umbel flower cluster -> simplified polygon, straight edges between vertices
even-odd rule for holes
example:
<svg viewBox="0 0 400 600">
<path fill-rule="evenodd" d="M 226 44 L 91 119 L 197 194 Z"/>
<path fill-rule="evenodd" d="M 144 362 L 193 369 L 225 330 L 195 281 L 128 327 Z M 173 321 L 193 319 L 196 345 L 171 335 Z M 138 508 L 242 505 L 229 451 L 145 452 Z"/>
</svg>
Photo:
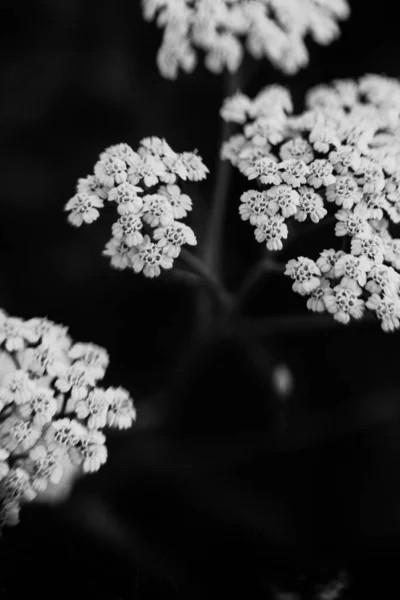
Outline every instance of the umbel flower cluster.
<svg viewBox="0 0 400 600">
<path fill-rule="evenodd" d="M 293 291 L 308 297 L 307 308 L 317 312 L 329 311 L 338 322 L 347 323 L 362 316 L 366 308 L 375 313 L 386 332 L 398 329 L 400 322 L 400 240 L 391 236 L 392 224 L 400 223 L 400 83 L 384 76 L 366 75 L 358 81 L 340 80 L 313 88 L 307 95 L 305 112 L 293 116 L 292 102 L 287 90 L 278 86 L 267 87 L 253 100 L 240 93 L 226 100 L 221 110 L 222 117 L 243 126 L 243 132 L 232 137 L 222 148 L 222 157 L 229 160 L 256 186 L 242 195 L 239 211 L 242 219 L 253 224 L 256 240 L 272 251 L 280 251 L 288 234 L 288 220 L 317 224 L 328 217 L 333 220 L 335 236 L 343 241 L 340 248 L 324 249 L 317 260 L 302 256 L 287 262 L 285 274 L 293 278 Z"/>
<path fill-rule="evenodd" d="M 236 71 L 242 62 L 244 52 L 243 44 L 251 55 L 257 59 L 266 58 L 276 67 L 288 74 L 293 74 L 308 63 L 309 56 L 304 40 L 308 34 L 315 42 L 326 45 L 332 42 L 339 34 L 338 20 L 347 18 L 349 14 L 348 0 L 142 0 L 145 20 L 156 19 L 158 26 L 164 29 L 163 41 L 157 55 L 157 63 L 162 76 L 175 80 L 180 69 L 186 72 L 193 72 L 197 62 L 197 48 L 205 53 L 205 67 L 215 73 L 220 73 L 225 69 L 231 72 Z"/>
<path fill-rule="evenodd" d="M 115 144 L 102 152 L 92 174 L 78 180 L 76 193 L 65 206 L 70 224 L 78 227 L 85 223 L 90 224 L 100 216 L 99 210 L 106 204 L 116 207 L 117 219 L 112 228 L 112 239 L 107 243 L 103 254 L 110 257 L 112 266 L 120 270 L 130 268 L 136 273 L 141 272 L 148 277 L 159 276 L 162 269 L 171 269 L 184 244 L 196 245 L 197 241 L 193 230 L 181 221 L 192 209 L 192 199 L 180 190 L 179 181 L 201 181 L 209 172 L 196 152 L 175 153 L 165 140 L 155 137 L 150 137 L 141 140 L 137 153 L 126 143 Z"/>
<path fill-rule="evenodd" d="M 95 344 L 73 343 L 66 329 L 44 318 L 35 318 L 25 321 L 0 311 L 0 344 L 2 351 L 0 385 L 0 533 L 3 525 L 14 525 L 18 523 L 21 504 L 32 500 L 50 486 L 60 484 L 64 476 L 74 468 L 82 472 L 95 472 L 106 462 L 107 454 L 103 429 L 107 427 L 124 429 L 131 426 L 136 416 L 134 405 L 127 391 L 121 387 L 104 389 L 96 385 L 104 376 L 109 360 L 107 352 Z"/>
</svg>

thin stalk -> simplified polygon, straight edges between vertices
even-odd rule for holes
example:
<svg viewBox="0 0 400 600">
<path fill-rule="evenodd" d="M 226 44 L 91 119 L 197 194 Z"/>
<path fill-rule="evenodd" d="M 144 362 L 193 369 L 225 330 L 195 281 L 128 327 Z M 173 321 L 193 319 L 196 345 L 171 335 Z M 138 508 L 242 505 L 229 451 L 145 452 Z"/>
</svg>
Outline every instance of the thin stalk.
<svg viewBox="0 0 400 600">
<path fill-rule="evenodd" d="M 239 309 L 247 297 L 261 278 L 271 273 L 283 273 L 285 269 L 285 265 L 273 260 L 269 258 L 263 258 L 258 261 L 245 278 L 236 295 L 235 308 Z M 336 221 L 335 216 L 329 216 L 319 222 L 310 224 L 306 227 L 301 228 L 296 232 L 290 236 L 287 245 L 288 246 L 297 239 L 333 223 Z"/>
<path fill-rule="evenodd" d="M 173 280 L 178 282 L 182 282 L 186 284 L 195 286 L 202 282 L 202 278 L 198 274 L 193 272 L 175 267 L 174 269 L 170 271 L 170 275 Z"/>
<path fill-rule="evenodd" d="M 235 301 L 235 307 L 239 309 L 256 284 L 258 283 L 261 278 L 271 273 L 283 273 L 286 266 L 268 258 L 263 258 L 258 261 L 245 278 L 237 293 Z"/>
<path fill-rule="evenodd" d="M 204 238 L 204 259 L 206 263 L 212 271 L 218 274 L 221 268 L 221 252 L 223 228 L 232 172 L 232 166 L 228 160 L 221 160 L 219 153 L 223 143 L 229 138 L 231 131 L 231 124 L 224 121 L 222 123 L 218 148 L 218 153 L 216 171 L 215 185 L 212 197 L 212 202 L 211 209 Z M 224 85 L 223 92 L 224 98 L 234 94 L 240 87 L 240 78 L 239 71 L 233 74 L 227 73 L 224 78 Z"/>
<path fill-rule="evenodd" d="M 69 394 L 67 392 L 64 397 L 63 401 L 59 414 L 64 417 L 68 414 L 66 410 L 68 403 L 69 398 Z"/>
<path fill-rule="evenodd" d="M 187 250 L 183 249 L 181 252 L 180 257 L 190 268 L 195 273 L 199 274 L 202 279 L 206 283 L 213 293 L 215 298 L 218 300 L 221 305 L 227 306 L 231 304 L 231 297 L 228 291 L 225 289 L 223 285 L 214 274 L 202 260 L 191 253 Z"/>
</svg>

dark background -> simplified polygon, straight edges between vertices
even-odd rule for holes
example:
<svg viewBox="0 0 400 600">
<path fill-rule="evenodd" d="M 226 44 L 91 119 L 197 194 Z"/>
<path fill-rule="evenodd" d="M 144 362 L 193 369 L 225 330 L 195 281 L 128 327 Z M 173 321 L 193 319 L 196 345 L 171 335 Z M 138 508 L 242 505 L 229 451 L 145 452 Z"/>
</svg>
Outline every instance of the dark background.
<svg viewBox="0 0 400 600">
<path fill-rule="evenodd" d="M 70 501 L 61 507 L 31 506 L 24 509 L 22 525 L 6 532 L 0 548 L 0 592 L 4 598 L 59 594 L 101 598 L 210 598 L 239 592 L 249 598 L 267 598 L 271 584 L 299 591 L 309 598 L 314 586 L 347 569 L 351 581 L 348 597 L 361 599 L 368 590 L 379 597 L 398 590 L 397 569 L 400 522 L 400 396 L 398 335 L 385 335 L 374 325 L 285 333 L 263 340 L 274 358 L 289 365 L 297 385 L 288 404 L 278 406 L 241 346 L 229 339 L 213 340 L 196 359 L 196 370 L 187 367 L 195 290 L 168 276 L 152 282 L 131 273 L 113 271 L 100 253 L 110 236 L 110 220 L 76 230 L 67 224 L 62 207 L 73 194 L 77 178 L 90 173 L 99 153 L 110 144 L 125 141 L 135 148 L 142 136 L 164 136 L 176 151 L 198 149 L 211 171 L 209 179 L 188 189 L 196 204 L 191 223 L 200 239 L 205 216 L 209 210 L 220 125 L 218 115 L 223 96 L 223 80 L 201 67 L 173 82 L 161 78 L 154 63 L 162 32 L 142 19 L 139 0 L 104 2 L 85 0 L 41 0 L 22 8 L 17 2 L 0 1 L 0 192 L 0 305 L 14 316 L 44 316 L 69 326 L 73 338 L 105 345 L 112 357 L 106 384 L 127 386 L 136 400 L 139 418 L 134 431 L 109 437 L 110 461 L 98 474 L 79 482 Z M 399 76 L 400 42 L 394 3 L 386 0 L 376 3 L 352 0 L 352 18 L 343 25 L 341 39 L 325 49 L 310 43 L 311 65 L 294 77 L 286 78 L 263 61 L 258 64 L 249 86 L 250 96 L 266 83 L 279 82 L 289 85 L 298 104 L 309 86 L 339 77 L 356 77 L 373 72 Z M 238 199 L 245 183 L 237 177 L 232 185 L 224 253 L 224 273 L 234 289 L 260 252 L 248 226 L 237 217 Z M 249 315 L 300 313 L 304 303 L 290 292 L 290 283 L 274 280 L 259 287 L 248 307 Z"/>
</svg>

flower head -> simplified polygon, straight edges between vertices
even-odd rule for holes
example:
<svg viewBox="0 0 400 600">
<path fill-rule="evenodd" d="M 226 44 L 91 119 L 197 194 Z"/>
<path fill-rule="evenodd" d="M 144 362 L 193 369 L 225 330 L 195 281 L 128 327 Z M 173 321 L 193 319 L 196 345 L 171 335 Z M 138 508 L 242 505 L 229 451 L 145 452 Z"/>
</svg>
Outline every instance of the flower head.
<svg viewBox="0 0 400 600">
<path fill-rule="evenodd" d="M 95 175 L 89 175 L 84 178 L 79 178 L 77 183 L 76 190 L 78 194 L 86 194 L 89 196 L 93 195 L 98 197 L 103 200 L 107 198 L 108 190 L 107 186 L 102 185 L 98 179 Z"/>
<path fill-rule="evenodd" d="M 81 439 L 76 448 L 77 462 L 82 462 L 83 471 L 91 473 L 99 470 L 99 468 L 107 461 L 107 449 L 105 445 L 105 436 L 99 430 L 93 430 L 88 432 L 86 436 Z"/>
<path fill-rule="evenodd" d="M 334 171 L 340 175 L 346 175 L 350 172 L 357 171 L 360 165 L 361 161 L 361 157 L 359 151 L 355 148 L 351 146 L 341 145 L 340 148 L 333 151 L 329 154 L 329 160 L 333 167 Z"/>
<path fill-rule="evenodd" d="M 0 534 L 2 529 L 5 525 L 12 526 L 16 526 L 19 522 L 19 518 L 20 506 L 18 502 L 19 501 L 15 501 L 5 498 L 0 502 Z"/>
<path fill-rule="evenodd" d="M 294 188 L 297 188 L 301 185 L 305 184 L 307 180 L 307 176 L 310 172 L 310 168 L 305 162 L 300 159 L 291 159 L 280 162 L 279 166 L 281 173 L 282 180 Z"/>
<path fill-rule="evenodd" d="M 165 173 L 165 168 L 161 159 L 151 154 L 147 154 L 143 155 L 138 155 L 137 158 L 130 167 L 128 171 L 128 182 L 135 187 L 138 183 L 142 183 L 147 187 L 151 187 L 159 183 L 160 180 Z"/>
<path fill-rule="evenodd" d="M 350 284 L 350 282 L 354 281 L 361 287 L 365 286 L 367 278 L 367 274 L 371 269 L 372 264 L 370 260 L 364 256 L 356 257 L 351 254 L 343 254 L 337 261 L 334 267 L 334 273 L 336 278 L 341 278 L 341 283 L 344 285 Z"/>
<path fill-rule="evenodd" d="M 55 382 L 55 387 L 63 393 L 70 392 L 72 399 L 76 401 L 84 398 L 87 396 L 89 387 L 93 386 L 95 382 L 94 372 L 83 363 L 75 362 L 71 366 L 63 368 Z"/>
<path fill-rule="evenodd" d="M 304 257 L 300 257 L 297 259 L 291 259 L 286 266 L 285 275 L 290 276 L 293 281 L 293 290 L 302 295 L 306 295 L 321 285 L 321 272 L 317 264 L 309 258 Z"/>
<path fill-rule="evenodd" d="M 22 367 L 32 378 L 41 378 L 45 376 L 55 376 L 63 369 L 67 361 L 65 359 L 64 354 L 64 350 L 56 344 L 50 344 L 43 342 L 35 347 L 29 347 L 20 354 L 19 359 Z"/>
<path fill-rule="evenodd" d="M 277 185 L 281 183 L 282 179 L 282 175 L 278 171 L 278 164 L 275 159 L 267 156 L 261 156 L 246 167 L 245 172 L 249 180 L 255 179 L 257 178 L 261 184 L 270 184 Z"/>
<path fill-rule="evenodd" d="M 311 188 L 303 185 L 299 190 L 299 199 L 298 208 L 294 216 L 297 221 L 305 221 L 308 217 L 312 222 L 317 223 L 327 215 L 327 211 L 324 206 L 323 198 Z"/>
<path fill-rule="evenodd" d="M 367 308 L 374 311 L 381 323 L 382 329 L 387 332 L 397 330 L 400 326 L 400 301 L 398 297 L 388 296 L 381 296 L 377 293 L 373 293 L 366 303 Z"/>
<path fill-rule="evenodd" d="M 368 273 L 368 280 L 365 286 L 365 289 L 372 294 L 376 293 L 379 294 L 394 295 L 398 289 L 400 284 L 400 275 L 393 267 L 385 265 L 380 265 L 372 268 Z"/>
<path fill-rule="evenodd" d="M 365 213 L 363 214 L 358 211 L 352 211 L 348 209 L 342 209 L 337 212 L 335 216 L 338 221 L 335 227 L 335 234 L 338 236 L 346 236 L 344 235 L 364 237 L 371 234 L 371 227 L 368 222 Z"/>
<path fill-rule="evenodd" d="M 104 207 L 103 200 L 94 194 L 90 195 L 84 192 L 81 192 L 72 197 L 65 206 L 65 210 L 69 212 L 68 219 L 69 222 L 76 227 L 80 227 L 83 223 L 90 224 L 99 218 L 100 214 L 98 209 Z"/>
<path fill-rule="evenodd" d="M 324 297 L 324 301 L 327 311 L 333 315 L 334 319 L 341 323 L 346 324 L 350 321 L 351 318 L 359 319 L 362 317 L 364 309 L 364 301 L 359 298 L 361 290 L 357 284 L 353 281 L 346 283 L 342 283 L 336 286 L 332 289 L 328 289 Z"/>
<path fill-rule="evenodd" d="M 33 318 L 26 321 L 26 324 L 34 338 L 30 337 L 30 341 L 57 348 L 61 351 L 68 349 L 71 343 L 71 339 L 68 334 L 68 328 L 57 324 L 46 318 Z"/>
<path fill-rule="evenodd" d="M 29 401 L 19 406 L 19 412 L 24 418 L 31 419 L 33 424 L 41 427 L 50 422 L 56 413 L 58 406 L 57 401 L 52 390 L 44 387 L 36 387 Z"/>
<path fill-rule="evenodd" d="M 283 143 L 279 151 L 279 155 L 282 161 L 289 160 L 300 160 L 307 164 L 312 163 L 314 156 L 314 152 L 312 147 L 309 142 L 301 137 L 296 137 Z"/>
<path fill-rule="evenodd" d="M 87 369 L 88 369 L 95 379 L 103 378 L 109 362 L 109 355 L 105 349 L 95 344 L 89 343 L 77 343 L 72 346 L 68 352 L 68 356 L 77 364 L 82 365 Z"/>
<path fill-rule="evenodd" d="M 335 267 L 337 262 L 344 254 L 342 250 L 337 251 L 334 249 L 329 249 L 321 252 L 319 257 L 316 262 L 316 263 L 320 270 L 323 275 L 328 278 L 335 278 Z"/>
<path fill-rule="evenodd" d="M 107 199 L 108 205 L 116 207 L 117 217 L 111 228 L 112 236 L 105 246 L 102 255 L 109 257 L 111 266 L 119 270 L 130 269 L 137 273 L 142 272 L 145 276 L 154 277 L 161 274 L 162 269 L 170 269 L 183 244 L 196 245 L 196 238 L 193 231 L 181 222 L 193 208 L 192 198 L 181 189 L 181 182 L 202 180 L 207 176 L 208 170 L 198 152 L 175 152 L 164 139 L 152 136 L 141 140 L 136 152 L 126 143 L 113 145 L 103 150 L 95 167 L 95 173 L 78 181 L 77 194 L 66 204 L 66 210 L 71 211 L 69 219 L 72 224 L 90 223 L 100 216 L 99 210 Z M 0 322 L 0 344 L 1 340 L 1 326 Z"/>
<path fill-rule="evenodd" d="M 136 418 L 136 410 L 133 404 L 133 402 L 128 392 L 124 388 L 118 387 L 120 388 L 108 388 L 107 393 L 109 401 L 109 405 L 107 417 L 107 422 L 110 427 L 115 427 L 121 429 L 125 429 L 131 427 L 133 422 Z"/>
<path fill-rule="evenodd" d="M 239 210 L 242 220 L 249 220 L 252 225 L 257 225 L 264 221 L 265 217 L 275 215 L 279 209 L 279 204 L 266 194 L 268 193 L 254 190 L 250 190 L 243 193 L 240 199 L 242 204 L 240 205 Z"/>
<path fill-rule="evenodd" d="M 324 299 L 328 289 L 330 289 L 330 281 L 324 278 L 321 278 L 319 286 L 312 290 L 310 294 L 306 304 L 308 309 L 316 313 L 320 313 L 325 312 L 326 308 Z"/>
<path fill-rule="evenodd" d="M 256 240 L 260 243 L 265 242 L 268 250 L 277 251 L 283 248 L 282 240 L 287 238 L 288 230 L 283 217 L 279 215 L 264 216 L 259 222 L 254 232 Z"/>
<path fill-rule="evenodd" d="M 164 28 L 163 40 L 157 56 L 157 63 L 163 77 L 175 79 L 180 69 L 186 72 L 192 72 L 197 63 L 197 49 L 205 52 L 205 67 L 216 74 L 225 69 L 232 72 L 237 70 L 243 58 L 244 48 L 257 59 L 265 57 L 276 67 L 289 74 L 295 73 L 308 62 L 308 53 L 303 39 L 309 34 L 316 43 L 327 45 L 340 34 L 337 22 L 348 17 L 349 11 L 347 0 L 324 1 L 318 0 L 268 0 L 251 0 L 182 0 L 142 0 L 144 17 L 148 20 L 156 20 L 158 26 Z M 224 109 L 239 123 L 248 105 L 239 93 L 236 98 Z M 348 98 L 349 94 L 348 90 L 342 92 L 343 98 Z"/>
<path fill-rule="evenodd" d="M 194 246 L 197 243 L 195 235 L 192 229 L 186 225 L 175 220 L 174 222 L 164 227 L 157 228 L 154 232 L 154 240 L 158 240 L 158 245 L 162 248 L 165 255 L 169 257 L 176 258 L 179 256 L 182 246 L 186 244 Z"/>
<path fill-rule="evenodd" d="M 289 185 L 285 184 L 280 185 L 271 187 L 266 193 L 272 200 L 270 204 L 271 209 L 274 213 L 280 211 L 284 218 L 292 216 L 297 212 L 299 204 L 299 193 Z"/>
<path fill-rule="evenodd" d="M 172 214 L 174 219 L 181 219 L 186 217 L 188 212 L 192 210 L 192 201 L 188 195 L 182 193 L 178 185 L 174 184 L 171 184 L 166 186 L 161 186 L 158 191 L 159 194 L 166 197 L 172 210 Z"/>
<path fill-rule="evenodd" d="M 144 215 L 143 220 L 152 227 L 164 226 L 173 222 L 174 218 L 172 207 L 167 197 L 161 194 L 152 194 L 144 197 Z"/>
<path fill-rule="evenodd" d="M 327 186 L 331 185 L 336 182 L 336 178 L 333 174 L 333 166 L 328 160 L 324 159 L 318 159 L 309 164 L 309 174 L 307 180 L 308 184 L 317 189 L 321 187 L 322 185 Z"/>
<path fill-rule="evenodd" d="M 81 439 L 86 433 L 85 427 L 77 421 L 66 418 L 60 418 L 60 419 L 53 421 L 47 429 L 44 438 L 45 444 L 49 451 L 60 454 L 67 454 L 70 450 L 76 446 Z"/>
<path fill-rule="evenodd" d="M 109 191 L 108 200 L 116 202 L 118 205 L 117 210 L 120 215 L 124 215 L 130 213 L 138 213 L 141 209 L 143 205 L 143 200 L 138 194 L 142 192 L 142 188 L 133 185 L 127 182 L 124 182 Z"/>
<path fill-rule="evenodd" d="M 30 329 L 21 319 L 7 316 L 0 313 L 0 345 L 4 345 L 5 349 L 10 352 L 14 351 L 21 350 L 25 347 L 27 342 L 33 341 L 34 335 Z"/>
<path fill-rule="evenodd" d="M 350 209 L 361 200 L 362 194 L 354 177 L 350 176 L 341 176 L 336 179 L 336 182 L 328 186 L 326 192 L 326 197 L 329 202 L 334 202 L 339 206 L 341 206 L 346 209 Z"/>
<path fill-rule="evenodd" d="M 140 232 L 143 226 L 143 222 L 139 216 L 132 213 L 126 213 L 115 222 L 112 227 L 112 233 L 115 239 L 125 243 L 129 247 L 138 246 L 143 240 L 143 234 Z"/>
<path fill-rule="evenodd" d="M 43 492 L 47 487 L 49 483 L 59 484 L 63 476 L 63 470 L 61 456 L 62 454 L 56 449 L 51 452 L 43 445 L 37 445 L 30 451 L 28 459 L 26 463 L 26 467 L 30 473 L 32 482 L 33 489 L 37 492 Z"/>
<path fill-rule="evenodd" d="M 154 242 L 152 242 L 148 236 L 145 236 L 142 244 L 138 248 L 138 252 L 132 259 L 132 264 L 133 270 L 137 273 L 142 271 L 146 277 L 152 278 L 160 275 L 162 269 L 171 269 L 173 265 L 173 257 L 167 255 L 164 251 L 163 247 Z"/>
<path fill-rule="evenodd" d="M 103 430 L 109 427 L 129 427 L 132 423 L 136 413 L 128 393 L 122 388 L 111 388 L 105 390 L 97 386 L 97 381 L 103 377 L 109 361 L 108 352 L 94 343 L 74 343 L 67 333 L 68 329 L 47 319 L 37 318 L 27 320 L 13 319 L 0 310 L 0 317 L 3 321 L 3 328 L 6 332 L 3 354 L 8 358 L 5 369 L 0 374 L 0 534 L 3 525 L 17 525 L 20 505 L 37 497 L 41 500 L 47 497 L 42 495 L 50 484 L 52 497 L 65 493 L 65 481 L 77 477 L 84 472 L 94 472 L 105 462 L 107 455 Z M 12 338 L 11 351 L 5 344 Z"/>
<path fill-rule="evenodd" d="M 251 110 L 252 104 L 249 98 L 242 93 L 238 92 L 231 97 L 226 99 L 220 111 L 220 114 L 223 119 L 228 121 L 237 123 L 242 124 L 246 121 L 249 114 Z"/>
<path fill-rule="evenodd" d="M 87 427 L 90 429 L 100 429 L 106 426 L 108 408 L 109 406 L 109 398 L 105 391 L 100 389 L 96 389 L 90 392 L 86 398 L 78 401 L 75 406 L 75 412 L 80 420 L 87 419 Z"/>
<path fill-rule="evenodd" d="M 35 383 L 30 378 L 27 372 L 21 368 L 5 375 L 1 384 L 0 393 L 0 401 L 2 402 L 3 406 L 12 403 L 18 405 L 26 403 L 32 398 L 35 388 Z"/>
<path fill-rule="evenodd" d="M 20 417 L 15 414 L 7 418 L 0 426 L 0 437 L 3 448 L 11 453 L 17 453 L 26 451 L 34 445 L 41 435 L 41 428 Z"/>
<path fill-rule="evenodd" d="M 5 505 L 22 501 L 30 501 L 35 498 L 36 494 L 32 486 L 29 474 L 23 469 L 18 467 L 10 470 L 6 477 L 0 482 L 0 497 L 3 501 L 3 506 Z"/>
<path fill-rule="evenodd" d="M 132 257 L 138 252 L 136 248 L 127 244 L 127 242 L 123 241 L 119 238 L 111 238 L 107 243 L 103 251 L 103 256 L 109 256 L 112 267 L 119 270 L 123 270 L 128 268 L 132 266 Z"/>
<path fill-rule="evenodd" d="M 97 162 L 94 169 L 95 175 L 100 183 L 110 188 L 115 185 L 119 185 L 127 180 L 127 166 L 124 160 L 115 156 L 109 154 Z"/>
<path fill-rule="evenodd" d="M 352 239 L 351 244 L 351 249 L 352 253 L 356 256 L 364 256 L 371 260 L 375 264 L 382 264 L 384 257 L 384 245 L 380 236 L 378 235 L 374 235 L 370 237 L 363 237 L 357 236 Z"/>
<path fill-rule="evenodd" d="M 253 226 L 256 240 L 267 243 L 269 250 L 281 250 L 285 239 L 294 231 L 295 238 L 301 238 L 302 223 L 308 220 L 316 226 L 323 220 L 320 235 L 312 239 L 316 241 L 336 237 L 342 238 L 342 249 L 328 248 L 322 250 L 316 262 L 303 255 L 287 262 L 285 274 L 293 278 L 293 290 L 308 297 L 306 306 L 313 312 L 329 311 L 340 323 L 348 323 L 353 318 L 359 318 L 365 310 L 372 310 L 379 317 L 380 313 L 371 307 L 377 303 L 374 293 L 381 298 L 379 311 L 394 310 L 400 297 L 400 239 L 393 237 L 392 225 L 400 223 L 400 123 L 400 82 L 385 77 L 368 75 L 357 81 L 337 80 L 329 85 L 320 85 L 310 90 L 306 97 L 306 110 L 295 116 L 288 92 L 279 86 L 268 86 L 253 99 L 240 95 L 240 102 L 225 100 L 221 114 L 226 121 L 236 121 L 238 132 L 223 145 L 222 156 L 250 180 L 256 180 L 257 188 L 244 191 L 240 198 L 239 215 Z M 397 328 L 395 319 L 389 321 L 381 318 L 381 325 L 386 332 Z M 334 226 L 330 232 L 327 226 L 333 222 Z"/>
</svg>

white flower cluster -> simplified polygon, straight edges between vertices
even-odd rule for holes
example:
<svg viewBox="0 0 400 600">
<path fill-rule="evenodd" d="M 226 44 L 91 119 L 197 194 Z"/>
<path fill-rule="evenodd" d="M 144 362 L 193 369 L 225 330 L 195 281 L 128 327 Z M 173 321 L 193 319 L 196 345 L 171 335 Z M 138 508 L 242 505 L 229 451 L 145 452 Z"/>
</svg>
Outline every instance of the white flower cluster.
<svg viewBox="0 0 400 600">
<path fill-rule="evenodd" d="M 214 73 L 221 73 L 225 68 L 232 73 L 237 70 L 243 58 L 243 43 L 251 55 L 257 59 L 265 57 L 276 67 L 288 74 L 293 74 L 308 63 L 309 56 L 304 40 L 308 34 L 317 43 L 326 45 L 332 42 L 340 33 L 337 21 L 347 18 L 350 12 L 347 0 L 142 0 L 145 20 L 156 19 L 158 26 L 164 29 L 163 41 L 157 55 L 157 63 L 160 71 L 165 78 L 176 79 L 180 67 L 184 72 L 192 72 L 196 66 L 197 58 L 195 47 L 204 51 L 206 68 Z"/>
<path fill-rule="evenodd" d="M 207 176 L 208 170 L 203 163 L 201 157 L 195 152 L 175 153 L 165 140 L 155 137 L 142 139 L 137 153 L 128 144 L 122 143 L 107 148 L 100 156 L 92 175 L 79 179 L 77 186 L 77 193 L 66 203 L 65 210 L 69 211 L 68 219 L 71 224 L 78 227 L 85 223 L 90 224 L 98 218 L 105 202 L 116 205 L 118 218 L 112 227 L 112 239 L 107 243 L 103 255 L 109 256 L 113 267 L 119 269 L 132 268 L 136 273 L 141 272 L 148 277 L 160 276 L 161 269 L 171 269 L 175 258 L 179 256 L 182 246 L 186 244 L 196 245 L 197 241 L 193 230 L 181 221 L 192 209 L 192 201 L 188 195 L 183 193 L 177 182 L 180 180 L 199 181 Z"/>
<path fill-rule="evenodd" d="M 8 316 L 4 311 L 0 311 L 0 346 L 2 350 L 0 371 L 0 533 L 3 526 L 18 524 L 20 504 L 32 500 L 52 484 L 58 485 L 73 465 L 84 472 L 96 472 L 107 459 L 106 439 L 102 429 L 107 427 L 124 429 L 131 426 L 136 417 L 135 408 L 128 392 L 122 388 L 100 388 L 96 383 L 104 376 L 109 360 L 107 352 L 99 346 L 89 343 L 73 343 L 65 328 L 44 318 L 34 318 L 26 321 Z"/>
<path fill-rule="evenodd" d="M 312 89 L 307 96 L 305 113 L 292 116 L 292 102 L 287 90 L 279 86 L 266 87 L 253 101 L 239 93 L 226 100 L 221 110 L 222 118 L 243 125 L 243 133 L 234 136 L 222 147 L 222 158 L 230 160 L 248 179 L 257 183 L 257 188 L 244 193 L 241 198 L 240 215 L 254 226 L 256 241 L 265 242 L 269 250 L 280 250 L 288 233 L 287 220 L 292 218 L 300 222 L 309 220 L 316 224 L 330 213 L 336 222 L 334 230 L 336 236 L 348 241 L 341 251 L 324 250 L 316 262 L 304 256 L 288 262 L 286 272 L 294 281 L 293 290 L 309 297 L 307 305 L 311 311 L 329 311 L 339 322 L 346 323 L 352 318 L 361 318 L 365 308 L 375 312 L 386 332 L 399 328 L 400 308 L 400 239 L 394 239 L 390 232 L 390 223 L 400 224 L 400 83 L 384 76 L 367 75 L 358 80 L 337 80 L 331 85 L 322 85 Z"/>
</svg>

